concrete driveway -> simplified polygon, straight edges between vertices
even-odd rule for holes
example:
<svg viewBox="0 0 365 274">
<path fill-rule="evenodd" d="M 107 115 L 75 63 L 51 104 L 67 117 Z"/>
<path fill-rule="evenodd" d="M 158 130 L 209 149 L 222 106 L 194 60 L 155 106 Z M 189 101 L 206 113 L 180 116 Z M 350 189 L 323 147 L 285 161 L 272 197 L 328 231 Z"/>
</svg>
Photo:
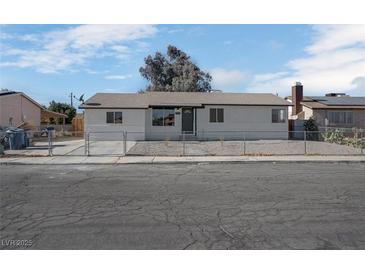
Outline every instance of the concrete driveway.
<svg viewBox="0 0 365 274">
<path fill-rule="evenodd" d="M 55 156 L 85 156 L 85 140 L 78 138 L 79 139 L 66 140 L 68 139 L 61 140 L 57 140 L 53 142 L 53 147 L 52 151 Z M 123 141 L 90 141 L 89 150 L 90 155 L 95 156 L 108 156 L 123 155 Z M 22 150 L 7 150 L 5 153 L 8 155 L 33 156 L 48 156 L 48 140 L 34 142 L 30 147 Z M 135 145 L 136 141 L 126 141 L 126 147 L 127 151 Z"/>
<path fill-rule="evenodd" d="M 365 249 L 365 165 L 360 163 L 346 164 L 327 163 L 315 164 L 285 164 L 253 163 L 249 164 L 210 164 L 104 165 L 30 166 L 1 166 L 0 195 L 0 243 L 7 243 L 11 240 L 29 240 L 32 244 L 28 246 L 10 246 L 2 244 L 1 249 L 214 249 Z"/>
<path fill-rule="evenodd" d="M 85 141 L 81 138 L 74 138 L 70 139 L 64 139 L 58 140 L 53 142 L 53 155 L 84 155 L 84 147 Z M 30 146 L 25 149 L 19 150 L 6 150 L 4 154 L 9 155 L 34 156 L 47 156 L 48 154 L 49 146 L 47 138 L 44 138 L 44 140 L 40 140 L 33 142 Z"/>
<path fill-rule="evenodd" d="M 123 141 L 90 141 L 89 148 L 89 155 L 92 156 L 119 156 L 123 155 L 124 152 Z M 85 149 L 84 145 L 82 145 L 82 146 L 66 154 L 72 156 L 84 155 Z M 135 141 L 126 141 L 126 151 L 128 152 L 136 143 Z"/>
</svg>

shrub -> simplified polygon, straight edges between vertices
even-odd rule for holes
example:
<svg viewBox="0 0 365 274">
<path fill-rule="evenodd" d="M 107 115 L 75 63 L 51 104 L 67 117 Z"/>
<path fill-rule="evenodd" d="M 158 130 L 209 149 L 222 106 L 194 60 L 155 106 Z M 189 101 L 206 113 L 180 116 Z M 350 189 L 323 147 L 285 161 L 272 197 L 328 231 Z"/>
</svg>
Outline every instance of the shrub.
<svg viewBox="0 0 365 274">
<path fill-rule="evenodd" d="M 318 127 L 313 117 L 310 117 L 309 119 L 304 122 L 304 129 L 306 133 L 306 139 L 311 140 L 318 140 L 319 138 Z"/>
<path fill-rule="evenodd" d="M 343 144 L 344 138 L 345 138 L 343 133 L 344 132 L 339 129 L 327 129 L 325 133 L 322 133 L 323 140 L 326 142 L 339 144 Z"/>
<path fill-rule="evenodd" d="M 365 148 L 365 141 L 363 137 L 362 138 L 362 133 L 365 131 L 362 129 L 353 128 L 352 130 L 353 134 L 353 137 L 345 137 L 345 135 L 343 131 L 339 129 L 327 129 L 326 132 L 322 133 L 322 137 L 325 142 L 333 143 L 350 146 L 358 148 L 361 147 L 361 148 Z"/>
</svg>

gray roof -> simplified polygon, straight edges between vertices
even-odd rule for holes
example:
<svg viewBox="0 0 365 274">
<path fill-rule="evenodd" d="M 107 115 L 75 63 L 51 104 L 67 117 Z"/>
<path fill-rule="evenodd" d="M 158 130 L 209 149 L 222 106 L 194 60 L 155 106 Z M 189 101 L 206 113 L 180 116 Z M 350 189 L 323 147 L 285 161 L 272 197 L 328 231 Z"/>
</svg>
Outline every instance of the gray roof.
<svg viewBox="0 0 365 274">
<path fill-rule="evenodd" d="M 365 106 L 365 97 L 358 97 L 342 96 L 338 97 L 324 96 L 314 96 L 310 98 L 314 99 L 313 100 L 321 103 L 328 106 Z"/>
<path fill-rule="evenodd" d="M 358 97 L 342 96 L 338 97 L 330 96 L 304 96 L 301 104 L 313 109 L 365 109 L 365 97 Z M 287 96 L 286 99 L 292 100 L 292 96 Z"/>
<path fill-rule="evenodd" d="M 205 105 L 263 105 L 286 106 L 291 105 L 290 103 L 282 98 L 269 93 L 237 93 L 215 92 L 208 93 L 202 92 L 147 92 L 145 93 L 97 93 L 82 104 L 79 108 L 146 108 L 156 106 L 172 106 L 176 107 L 191 106 L 201 107 Z"/>
</svg>

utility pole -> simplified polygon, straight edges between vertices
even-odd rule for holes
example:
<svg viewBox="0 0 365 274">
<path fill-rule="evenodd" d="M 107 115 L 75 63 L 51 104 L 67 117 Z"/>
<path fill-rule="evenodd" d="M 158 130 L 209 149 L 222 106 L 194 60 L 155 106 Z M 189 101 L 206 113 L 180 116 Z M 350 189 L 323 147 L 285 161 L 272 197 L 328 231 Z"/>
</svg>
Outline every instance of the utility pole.
<svg viewBox="0 0 365 274">
<path fill-rule="evenodd" d="M 71 107 L 73 107 L 73 95 L 72 91 L 70 95 L 71 99 Z"/>
</svg>

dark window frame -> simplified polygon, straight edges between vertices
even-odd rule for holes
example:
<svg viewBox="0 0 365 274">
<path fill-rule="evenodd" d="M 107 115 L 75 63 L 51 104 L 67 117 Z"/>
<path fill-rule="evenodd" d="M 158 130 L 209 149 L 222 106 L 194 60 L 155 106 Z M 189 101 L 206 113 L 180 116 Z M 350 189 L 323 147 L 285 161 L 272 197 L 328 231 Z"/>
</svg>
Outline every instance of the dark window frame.
<svg viewBox="0 0 365 274">
<path fill-rule="evenodd" d="M 175 126 L 175 108 L 167 107 L 162 107 L 160 108 L 152 108 L 152 126 L 155 127 Z"/>
<path fill-rule="evenodd" d="M 121 112 L 115 112 L 114 115 L 114 123 L 117 124 L 122 124 L 123 122 L 123 113 Z M 118 117 L 117 118 L 117 114 L 120 115 L 120 117 Z"/>
<path fill-rule="evenodd" d="M 353 111 L 343 110 L 345 111 L 339 111 L 335 110 L 337 111 L 328 111 L 328 120 L 330 125 L 353 125 Z"/>
<path fill-rule="evenodd" d="M 209 111 L 209 122 L 212 123 L 224 123 L 224 108 L 210 108 Z"/>
<path fill-rule="evenodd" d="M 115 113 L 113 112 L 106 112 L 106 123 L 109 124 L 114 124 L 114 117 Z"/>
<path fill-rule="evenodd" d="M 286 123 L 287 120 L 286 115 L 286 110 L 284 109 L 272 109 L 271 115 L 272 117 L 271 119 L 272 123 Z"/>
</svg>

